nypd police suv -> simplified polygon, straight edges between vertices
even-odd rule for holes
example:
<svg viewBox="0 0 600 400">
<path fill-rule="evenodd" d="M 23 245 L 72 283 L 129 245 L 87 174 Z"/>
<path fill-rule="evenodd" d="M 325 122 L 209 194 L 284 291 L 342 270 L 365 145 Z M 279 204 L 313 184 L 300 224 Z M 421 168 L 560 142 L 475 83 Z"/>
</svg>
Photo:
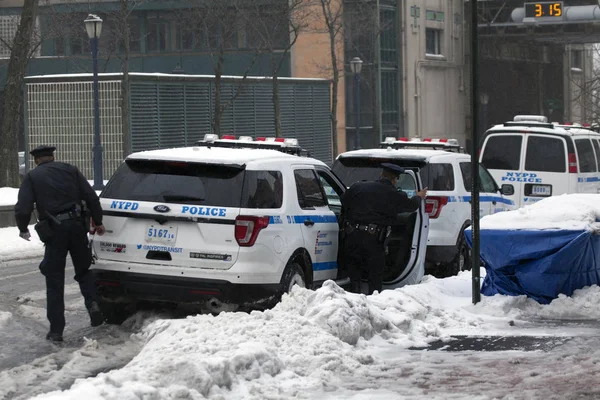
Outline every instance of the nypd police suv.
<svg viewBox="0 0 600 400">
<path fill-rule="evenodd" d="M 513 120 L 494 126 L 486 132 L 480 155 L 480 162 L 487 167 L 497 181 L 511 188 L 511 193 L 508 197 L 519 206 L 526 206 L 547 197 L 569 193 L 600 193 L 600 134 L 579 125 L 564 125 L 548 122 L 547 117 L 536 115 L 517 115 Z"/>
<path fill-rule="evenodd" d="M 471 193 L 471 157 L 463 152 L 462 148 L 455 139 L 413 139 L 388 137 L 380 144 L 381 148 L 350 151 L 339 155 L 333 166 L 333 171 L 348 186 L 357 181 L 375 179 L 378 173 L 376 166 L 383 162 L 396 164 L 411 170 L 413 175 L 419 177 L 423 186 L 429 188 L 425 203 L 425 212 L 429 228 L 428 237 L 420 243 L 413 234 L 413 241 L 407 241 L 404 245 L 416 250 L 426 243 L 426 273 L 441 277 L 454 275 L 469 266 L 470 251 L 463 234 L 464 229 L 471 224 Z M 506 198 L 507 188 L 500 188 L 487 170 L 481 164 L 479 168 L 480 190 L 480 212 L 482 216 L 514 208 L 514 202 Z M 414 183 L 405 178 L 398 181 L 397 186 L 411 196 L 415 194 Z M 414 232 L 409 224 L 410 233 Z"/>
<path fill-rule="evenodd" d="M 100 197 L 104 211 L 105 235 L 93 239 L 93 249 L 97 259 L 93 267 L 103 310 L 113 322 L 118 322 L 127 306 L 142 301 L 181 303 L 193 303 L 214 312 L 246 306 L 253 307 L 267 306 L 294 285 L 314 287 L 326 280 L 345 277 L 337 270 L 340 198 L 346 188 L 322 161 L 299 155 L 304 153 L 295 140 L 239 137 L 208 135 L 194 147 L 148 151 L 131 154 L 112 177 Z M 394 287 L 419 281 L 423 275 L 423 264 L 414 266 L 409 273 L 392 273 L 387 282 Z"/>
</svg>

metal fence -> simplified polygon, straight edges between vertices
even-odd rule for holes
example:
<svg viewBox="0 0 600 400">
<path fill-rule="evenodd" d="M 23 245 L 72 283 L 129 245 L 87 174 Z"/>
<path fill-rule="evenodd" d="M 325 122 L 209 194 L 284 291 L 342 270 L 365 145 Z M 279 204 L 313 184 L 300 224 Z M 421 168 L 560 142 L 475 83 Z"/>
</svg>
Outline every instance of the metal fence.
<svg viewBox="0 0 600 400">
<path fill-rule="evenodd" d="M 56 82 L 54 83 L 33 83 L 27 85 L 26 124 L 26 146 L 31 149 L 41 145 L 52 145 L 57 147 L 56 159 L 76 165 L 89 180 L 93 178 L 93 159 L 92 155 L 94 131 L 93 115 L 93 93 L 92 82 Z M 100 117 L 104 164 L 103 169 L 104 176 L 108 177 L 116 170 L 123 158 L 122 114 L 120 105 L 121 97 L 121 81 L 101 81 L 99 86 L 100 94 Z M 33 167 L 33 160 L 28 160 L 29 168 Z"/>
<path fill-rule="evenodd" d="M 131 73 L 130 77 L 129 118 L 131 152 L 191 145 L 207 133 L 211 133 L 215 104 L 214 77 Z M 93 176 L 93 94 L 90 74 L 31 77 L 26 78 L 27 99 L 26 110 L 26 140 L 28 149 L 42 144 L 55 145 L 57 159 L 77 165 L 90 180 Z M 312 156 L 328 163 L 332 162 L 332 151 L 330 111 L 330 86 L 328 80 L 281 78 L 279 91 L 283 137 L 296 137 L 302 146 L 311 152 Z M 228 104 L 222 115 L 221 134 L 245 135 L 254 137 L 275 135 L 272 80 L 263 78 L 248 78 L 241 86 L 239 78 L 228 77 L 222 79 L 221 104 Z M 123 159 L 123 141 L 120 74 L 101 74 L 100 87 L 101 133 L 104 150 L 104 176 L 109 178 Z"/>
</svg>

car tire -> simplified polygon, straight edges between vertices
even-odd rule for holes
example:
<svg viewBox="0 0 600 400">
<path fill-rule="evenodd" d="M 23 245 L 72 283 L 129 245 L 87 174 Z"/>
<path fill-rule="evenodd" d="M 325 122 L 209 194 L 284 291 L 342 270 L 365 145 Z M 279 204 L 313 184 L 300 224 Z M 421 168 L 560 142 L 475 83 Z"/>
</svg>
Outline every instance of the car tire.
<svg viewBox="0 0 600 400">
<path fill-rule="evenodd" d="M 99 304 L 101 310 L 104 316 L 106 324 L 120 325 L 128 318 L 131 313 L 128 310 L 129 303 L 114 302 L 110 302 L 105 300 L 100 299 Z"/>
<path fill-rule="evenodd" d="M 282 289 L 284 293 L 290 293 L 294 285 L 297 285 L 301 287 L 306 287 L 306 281 L 305 276 L 303 270 L 299 264 L 295 262 L 290 262 L 286 267 L 283 274 L 281 281 Z"/>
<path fill-rule="evenodd" d="M 444 265 L 444 269 L 443 274 L 445 277 L 456 276 L 459 272 L 471 269 L 470 262 L 470 249 L 462 235 L 458 241 L 457 248 L 457 252 L 453 260 L 449 264 Z"/>
</svg>

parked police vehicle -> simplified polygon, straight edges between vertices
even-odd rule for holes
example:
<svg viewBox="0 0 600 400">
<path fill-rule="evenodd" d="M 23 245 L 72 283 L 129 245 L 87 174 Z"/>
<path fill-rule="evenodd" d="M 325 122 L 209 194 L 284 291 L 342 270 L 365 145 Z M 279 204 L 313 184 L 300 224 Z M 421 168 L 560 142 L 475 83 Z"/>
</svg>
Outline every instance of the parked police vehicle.
<svg viewBox="0 0 600 400">
<path fill-rule="evenodd" d="M 479 160 L 499 183 L 512 186 L 514 192 L 508 196 L 518 206 L 528 205 L 546 197 L 568 193 L 600 193 L 600 134 L 579 125 L 564 125 L 548 122 L 546 116 L 528 115 L 518 115 L 513 120 L 493 127 L 486 132 L 481 148 Z"/>
<path fill-rule="evenodd" d="M 405 191 L 409 196 L 415 195 L 415 180 L 418 188 L 427 187 L 428 191 L 423 211 L 407 216 L 407 225 L 394 228 L 399 234 L 406 228 L 409 233 L 402 244 L 411 253 L 416 253 L 426 261 L 425 272 L 438 277 L 442 277 L 454 275 L 470 266 L 470 251 L 463 234 L 464 229 L 471 224 L 471 157 L 463 152 L 456 139 L 412 139 L 387 137 L 379 149 L 359 150 L 346 152 L 338 156 L 333 166 L 334 173 L 348 186 L 357 181 L 377 179 L 379 171 L 376 167 L 381 162 L 393 163 L 409 169 L 411 174 L 398 181 L 398 188 Z M 481 164 L 479 168 L 480 190 L 480 215 L 483 216 L 513 208 L 514 204 L 504 194 L 488 171 Z M 421 222 L 428 228 L 428 235 L 418 235 L 416 230 Z"/>
<path fill-rule="evenodd" d="M 224 136 L 206 135 L 205 140 L 192 147 L 141 152 L 129 155 L 110 180 L 100 196 L 104 214 L 105 235 L 93 239 L 93 249 L 98 259 L 93 267 L 103 310 L 114 322 L 118 322 L 128 304 L 133 305 L 140 301 L 192 303 L 214 312 L 242 307 L 269 306 L 294 285 L 316 287 L 325 280 L 346 278 L 338 269 L 338 255 L 340 199 L 345 189 L 326 164 L 313 158 L 298 156 L 303 153 L 296 140 Z M 403 273 L 388 277 L 388 283 L 395 287 L 421 280 L 416 266 L 413 274 Z"/>
</svg>

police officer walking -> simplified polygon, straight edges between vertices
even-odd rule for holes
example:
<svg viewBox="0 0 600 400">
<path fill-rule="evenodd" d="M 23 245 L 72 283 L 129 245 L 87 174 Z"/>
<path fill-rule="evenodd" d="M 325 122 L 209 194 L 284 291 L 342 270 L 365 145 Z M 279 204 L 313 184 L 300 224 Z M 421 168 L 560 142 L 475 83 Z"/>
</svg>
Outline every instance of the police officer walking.
<svg viewBox="0 0 600 400">
<path fill-rule="evenodd" d="M 36 227 L 41 240 L 45 242 L 45 255 L 39 267 L 46 280 L 47 300 L 47 317 L 50 323 L 50 330 L 45 338 L 52 341 L 63 341 L 62 335 L 65 326 L 64 307 L 64 288 L 66 255 L 70 254 L 74 265 L 75 279 L 79 284 L 90 318 L 92 327 L 103 324 L 104 318 L 98 304 L 93 274 L 89 270 L 92 258 L 87 236 L 88 230 L 83 209 L 83 200 L 91 212 L 97 234 L 103 235 L 102 212 L 98 196 L 85 178 L 75 166 L 65 163 L 54 161 L 54 152 L 56 148 L 51 146 L 40 146 L 30 152 L 37 167 L 24 177 L 18 195 L 18 201 L 15 207 L 15 215 L 21 238 L 29 241 L 30 237 L 28 226 L 35 203 L 37 209 L 39 221 Z"/>
<path fill-rule="evenodd" d="M 382 279 L 385 262 L 385 251 L 384 244 L 388 231 L 388 227 L 393 225 L 398 213 L 405 212 L 411 212 L 417 210 L 427 193 L 427 188 L 417 192 L 415 197 L 408 198 L 407 194 L 396 189 L 396 183 L 404 169 L 391 163 L 383 163 L 380 179 L 376 181 L 364 181 L 355 183 L 342 195 L 342 216 L 344 223 L 344 230 L 346 234 L 343 248 L 349 276 L 351 281 L 351 291 L 355 293 L 361 293 L 361 280 L 363 267 L 368 268 L 369 286 L 369 294 L 382 290 Z"/>
</svg>

